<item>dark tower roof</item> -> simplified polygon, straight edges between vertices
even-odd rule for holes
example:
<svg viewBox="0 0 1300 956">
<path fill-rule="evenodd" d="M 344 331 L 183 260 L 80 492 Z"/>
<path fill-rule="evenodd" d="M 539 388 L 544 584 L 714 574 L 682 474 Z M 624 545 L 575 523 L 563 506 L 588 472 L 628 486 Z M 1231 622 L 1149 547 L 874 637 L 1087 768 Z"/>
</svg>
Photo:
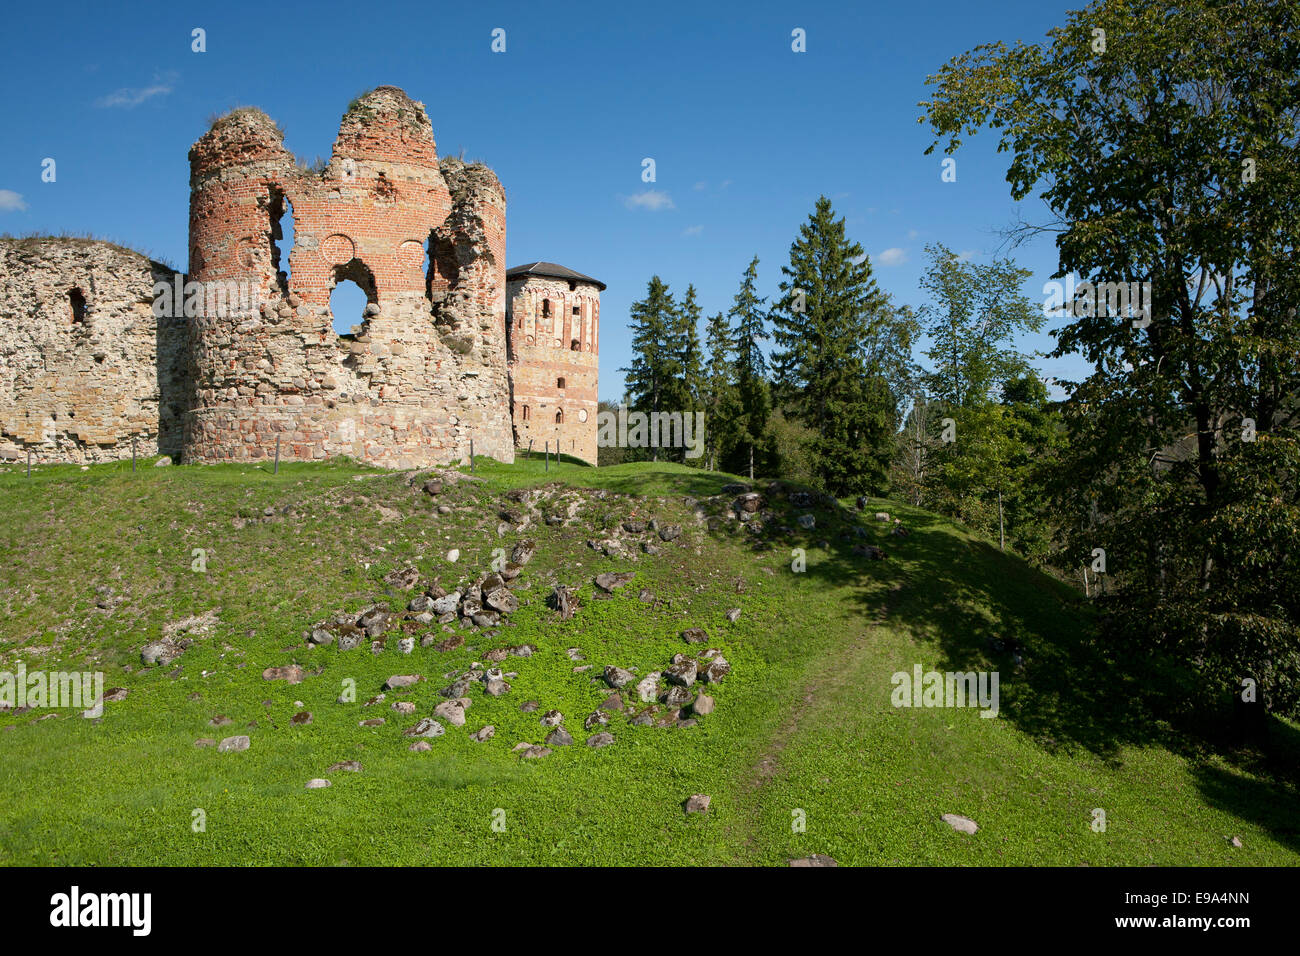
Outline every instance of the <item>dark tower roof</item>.
<svg viewBox="0 0 1300 956">
<path fill-rule="evenodd" d="M 558 264 L 547 262 L 532 262 L 507 269 L 506 276 L 507 280 L 516 279 L 525 279 L 531 276 L 540 276 L 565 280 L 594 284 L 602 291 L 606 289 L 606 285 L 602 282 Z"/>
</svg>

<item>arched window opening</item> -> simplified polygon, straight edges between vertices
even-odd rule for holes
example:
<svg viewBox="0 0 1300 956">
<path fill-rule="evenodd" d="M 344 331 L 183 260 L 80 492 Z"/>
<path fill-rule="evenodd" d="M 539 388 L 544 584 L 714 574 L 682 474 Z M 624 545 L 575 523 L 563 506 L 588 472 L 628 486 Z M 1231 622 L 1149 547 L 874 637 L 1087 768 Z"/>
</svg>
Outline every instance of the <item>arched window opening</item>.
<svg viewBox="0 0 1300 956">
<path fill-rule="evenodd" d="M 530 420 L 530 407 L 525 404 L 522 408 L 522 420 L 526 421 Z"/>
<path fill-rule="evenodd" d="M 283 296 L 288 294 L 291 279 L 290 266 L 290 257 L 294 243 L 294 217 L 292 204 L 284 194 L 277 191 L 272 191 L 270 207 L 270 231 L 272 268 L 275 274 L 275 283 Z"/>
<path fill-rule="evenodd" d="M 333 330 L 341 337 L 352 338 L 363 333 L 372 313 L 377 312 L 377 294 L 373 276 L 368 268 L 354 257 L 350 262 L 334 268 L 335 284 L 330 293 L 330 307 Z"/>
<path fill-rule="evenodd" d="M 555 415 L 555 420 L 556 424 L 563 424 L 563 411 L 558 409 Z"/>
<path fill-rule="evenodd" d="M 566 382 L 565 378 L 561 377 L 557 379 L 557 389 L 564 389 L 566 386 Z"/>
<path fill-rule="evenodd" d="M 71 317 L 72 324 L 84 324 L 86 316 L 86 300 L 84 294 L 80 288 L 76 287 L 70 289 L 68 295 Z"/>
<path fill-rule="evenodd" d="M 572 351 L 581 351 L 581 343 L 579 339 L 573 339 L 570 346 Z"/>
</svg>

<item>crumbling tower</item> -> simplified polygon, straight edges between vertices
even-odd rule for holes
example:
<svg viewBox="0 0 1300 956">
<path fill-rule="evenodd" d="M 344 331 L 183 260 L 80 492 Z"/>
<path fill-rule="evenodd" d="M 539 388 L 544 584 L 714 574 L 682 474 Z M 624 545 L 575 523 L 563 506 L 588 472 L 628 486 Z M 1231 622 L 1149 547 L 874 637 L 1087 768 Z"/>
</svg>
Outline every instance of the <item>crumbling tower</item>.
<svg viewBox="0 0 1300 956">
<path fill-rule="evenodd" d="M 518 447 L 542 450 L 546 445 L 595 465 L 597 461 L 597 384 L 599 337 L 599 293 L 607 287 L 602 282 L 554 263 L 537 262 L 511 268 L 507 273 L 507 324 L 510 340 L 510 363 L 515 440 Z"/>
<path fill-rule="evenodd" d="M 380 87 L 354 101 L 342 118 L 331 160 L 322 171 L 300 167 L 284 146 L 282 132 L 261 110 L 239 109 L 223 117 L 191 148 L 190 279 L 208 286 L 243 283 L 256 289 L 252 309 L 208 310 L 190 320 L 195 398 L 185 422 L 184 458 L 191 461 L 256 460 L 272 455 L 279 438 L 282 457 L 312 460 L 344 454 L 394 468 L 464 461 L 472 438 L 475 453 L 513 461 L 505 328 L 505 197 L 500 183 L 486 167 L 438 157 L 426 110 L 396 87 Z M 366 311 L 351 335 L 335 333 L 329 292 L 344 279 L 354 281 L 367 295 Z M 285 217 L 292 216 L 293 250 L 282 250 Z"/>
</svg>

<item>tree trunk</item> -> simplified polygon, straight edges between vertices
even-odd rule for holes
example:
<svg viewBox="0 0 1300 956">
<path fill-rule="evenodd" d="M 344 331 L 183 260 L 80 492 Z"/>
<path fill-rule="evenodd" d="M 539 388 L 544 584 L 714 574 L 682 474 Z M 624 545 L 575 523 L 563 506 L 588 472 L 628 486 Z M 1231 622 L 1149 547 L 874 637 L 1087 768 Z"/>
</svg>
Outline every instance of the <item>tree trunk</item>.
<svg viewBox="0 0 1300 956">
<path fill-rule="evenodd" d="M 754 480 L 754 447 L 752 442 L 749 447 L 749 478 L 751 482 Z"/>
</svg>

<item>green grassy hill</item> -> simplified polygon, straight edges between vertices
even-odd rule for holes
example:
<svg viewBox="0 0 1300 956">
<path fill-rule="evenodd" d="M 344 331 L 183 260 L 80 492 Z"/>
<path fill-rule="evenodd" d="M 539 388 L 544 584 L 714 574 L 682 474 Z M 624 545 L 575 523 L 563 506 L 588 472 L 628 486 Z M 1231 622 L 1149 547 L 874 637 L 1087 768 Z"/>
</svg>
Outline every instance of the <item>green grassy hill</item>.
<svg viewBox="0 0 1300 956">
<path fill-rule="evenodd" d="M 761 532 L 729 516 L 731 476 L 645 463 L 598 470 L 533 461 L 506 466 L 480 460 L 476 476 L 429 496 L 406 476 L 340 463 L 313 465 L 130 468 L 130 464 L 0 469 L 0 670 L 98 670 L 129 694 L 96 722 L 65 711 L 0 712 L 0 864 L 778 864 L 819 852 L 846 864 L 1300 864 L 1296 784 L 1264 754 L 1218 751 L 1151 717 L 1155 699 L 1176 710 L 1177 677 L 1145 663 L 1140 647 L 1127 659 L 1106 658 L 1089 640 L 1088 607 L 1063 586 L 933 515 L 889 502 L 794 508 L 784 495 L 769 495 Z M 387 632 L 383 650 L 310 647 L 304 636 L 312 624 L 379 603 L 400 611 L 420 591 L 385 582 L 406 566 L 449 589 L 487 574 L 495 554 L 527 538 L 537 549 L 516 583 L 521 606 L 496 632 L 408 622 Z M 733 671 L 708 691 L 717 707 L 693 726 L 635 726 L 624 712 L 589 732 L 582 723 L 612 692 L 598 676 L 610 664 L 647 674 L 706 647 L 721 650 Z M 985 720 L 973 709 L 891 707 L 892 673 L 925 670 L 998 670 L 1001 714 Z M 502 660 L 512 690 L 497 698 L 474 683 L 466 721 L 415 753 L 402 732 L 444 700 L 437 691 L 493 649 L 526 644 L 537 652 Z M 607 557 L 591 547 L 630 519 L 682 526 L 678 539 L 622 533 L 637 559 Z M 512 748 L 544 741 L 540 715 L 558 708 L 575 743 L 530 760 Z M 143 668 L 139 649 L 166 634 L 193 642 L 175 662 Z M 576 589 L 582 606 L 565 622 L 545 601 L 556 583 Z M 422 674 L 424 681 L 365 707 L 392 674 Z M 604 597 L 592 582 L 601 571 L 634 571 L 633 581 Z M 224 754 L 194 741 L 248 734 L 249 750 Z M 263 669 L 298 663 L 307 676 L 297 685 L 263 679 Z M 957 833 L 939 819 L 948 812 L 976 820 L 977 834 Z M 708 814 L 685 814 L 682 802 L 695 793 L 712 797 Z M 910 536 L 891 536 L 875 510 L 901 518 Z M 448 651 L 419 643 L 427 636 L 466 642 Z M 854 554 L 863 542 L 885 548 L 885 561 Z M 615 742 L 598 750 L 583 743 L 603 728 Z M 709 642 L 689 646 L 680 632 L 703 627 Z M 1296 728 L 1277 722 L 1273 735 L 1289 747 Z M 806 548 L 806 571 L 792 571 L 794 548 Z M 496 736 L 479 743 L 470 734 L 491 723 Z M 194 548 L 206 551 L 206 571 L 193 571 Z M 1106 831 L 1093 830 L 1094 808 L 1106 811 Z M 416 705 L 410 717 L 390 709 L 397 700 Z M 794 520 L 803 511 L 816 517 L 811 531 Z M 351 680 L 357 701 L 337 702 Z M 361 772 L 328 770 L 353 759 Z"/>
</svg>

